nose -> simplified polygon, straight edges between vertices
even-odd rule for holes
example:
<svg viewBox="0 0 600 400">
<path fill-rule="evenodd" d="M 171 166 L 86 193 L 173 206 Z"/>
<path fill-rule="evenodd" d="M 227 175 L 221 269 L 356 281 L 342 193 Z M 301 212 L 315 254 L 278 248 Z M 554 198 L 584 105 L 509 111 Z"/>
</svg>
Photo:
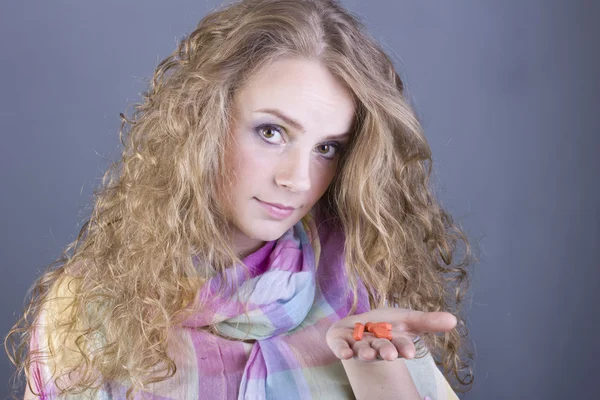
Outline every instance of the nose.
<svg viewBox="0 0 600 400">
<path fill-rule="evenodd" d="M 310 156 L 308 156 L 298 149 L 291 151 L 283 155 L 275 174 L 275 180 L 277 185 L 294 192 L 300 192 L 307 191 L 311 188 L 310 173 Z"/>
</svg>

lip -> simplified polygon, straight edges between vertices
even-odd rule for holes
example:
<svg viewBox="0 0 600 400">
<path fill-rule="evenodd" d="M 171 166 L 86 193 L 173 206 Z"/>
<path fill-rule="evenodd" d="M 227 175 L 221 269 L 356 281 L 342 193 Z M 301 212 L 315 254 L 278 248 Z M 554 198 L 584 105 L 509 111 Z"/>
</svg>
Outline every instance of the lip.
<svg viewBox="0 0 600 400">
<path fill-rule="evenodd" d="M 276 207 L 283 210 L 295 210 L 295 207 L 290 207 L 286 206 L 276 203 L 271 203 L 265 202 L 261 200 L 258 200 L 265 204 L 272 205 L 270 206 Z"/>
<path fill-rule="evenodd" d="M 295 207 L 290 207 L 285 206 L 275 203 L 268 203 L 258 199 L 259 198 L 255 198 L 263 208 L 272 218 L 281 220 L 286 218 L 293 214 Z"/>
</svg>

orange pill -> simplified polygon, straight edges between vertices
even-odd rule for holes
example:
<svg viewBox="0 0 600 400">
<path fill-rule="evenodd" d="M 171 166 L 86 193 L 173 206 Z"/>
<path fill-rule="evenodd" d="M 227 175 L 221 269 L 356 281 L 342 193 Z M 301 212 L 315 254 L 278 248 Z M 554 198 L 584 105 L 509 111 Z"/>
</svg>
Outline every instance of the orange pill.
<svg viewBox="0 0 600 400">
<path fill-rule="evenodd" d="M 361 340 L 363 337 L 364 330 L 365 326 L 363 324 L 359 323 L 355 323 L 355 325 L 353 333 L 353 338 L 357 341 Z"/>
<path fill-rule="evenodd" d="M 375 326 L 371 328 L 371 333 L 372 333 L 378 338 L 384 338 L 390 340 L 392 340 L 392 336 L 390 330 L 385 329 L 385 327 L 379 326 Z"/>
<path fill-rule="evenodd" d="M 391 330 L 392 328 L 391 323 L 383 322 L 378 322 L 373 325 L 378 326 L 380 326 L 384 328 L 384 329 Z"/>
<path fill-rule="evenodd" d="M 367 322 L 365 325 L 365 329 L 367 332 L 371 332 L 371 328 L 372 328 L 374 324 L 371 322 Z"/>
</svg>

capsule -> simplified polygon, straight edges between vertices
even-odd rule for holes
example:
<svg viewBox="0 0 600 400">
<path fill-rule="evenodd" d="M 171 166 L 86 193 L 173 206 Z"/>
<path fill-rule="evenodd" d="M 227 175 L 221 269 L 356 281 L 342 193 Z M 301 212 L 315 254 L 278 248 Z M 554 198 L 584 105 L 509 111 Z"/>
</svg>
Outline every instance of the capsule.
<svg viewBox="0 0 600 400">
<path fill-rule="evenodd" d="M 367 322 L 365 325 L 365 329 L 367 332 L 371 332 L 371 328 L 372 328 L 374 324 L 371 322 Z"/>
<path fill-rule="evenodd" d="M 383 322 L 379 322 L 374 324 L 376 326 L 380 326 L 388 330 L 391 330 L 392 328 L 391 323 Z"/>
<path fill-rule="evenodd" d="M 384 326 L 375 326 L 371 328 L 371 333 L 372 333 L 378 338 L 384 338 L 389 340 L 393 340 L 392 339 L 391 331 L 387 329 L 386 330 Z"/>
<path fill-rule="evenodd" d="M 363 338 L 363 335 L 365 327 L 362 323 L 355 323 L 354 331 L 353 332 L 353 336 L 354 340 L 359 341 Z"/>
</svg>

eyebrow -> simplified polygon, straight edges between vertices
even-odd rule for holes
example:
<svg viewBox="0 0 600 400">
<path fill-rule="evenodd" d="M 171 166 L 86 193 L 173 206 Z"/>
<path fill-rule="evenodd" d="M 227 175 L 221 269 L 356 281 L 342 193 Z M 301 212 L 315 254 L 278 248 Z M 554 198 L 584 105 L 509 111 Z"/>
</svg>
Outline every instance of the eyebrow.
<svg viewBox="0 0 600 400">
<path fill-rule="evenodd" d="M 258 112 L 270 114 L 275 116 L 282 120 L 286 123 L 290 125 L 295 129 L 304 133 L 307 131 L 302 125 L 302 124 L 290 117 L 283 113 L 281 110 L 272 108 L 267 108 L 265 109 L 255 110 Z M 329 135 L 324 139 L 345 139 L 350 135 L 351 131 L 346 132 L 338 135 Z"/>
</svg>

